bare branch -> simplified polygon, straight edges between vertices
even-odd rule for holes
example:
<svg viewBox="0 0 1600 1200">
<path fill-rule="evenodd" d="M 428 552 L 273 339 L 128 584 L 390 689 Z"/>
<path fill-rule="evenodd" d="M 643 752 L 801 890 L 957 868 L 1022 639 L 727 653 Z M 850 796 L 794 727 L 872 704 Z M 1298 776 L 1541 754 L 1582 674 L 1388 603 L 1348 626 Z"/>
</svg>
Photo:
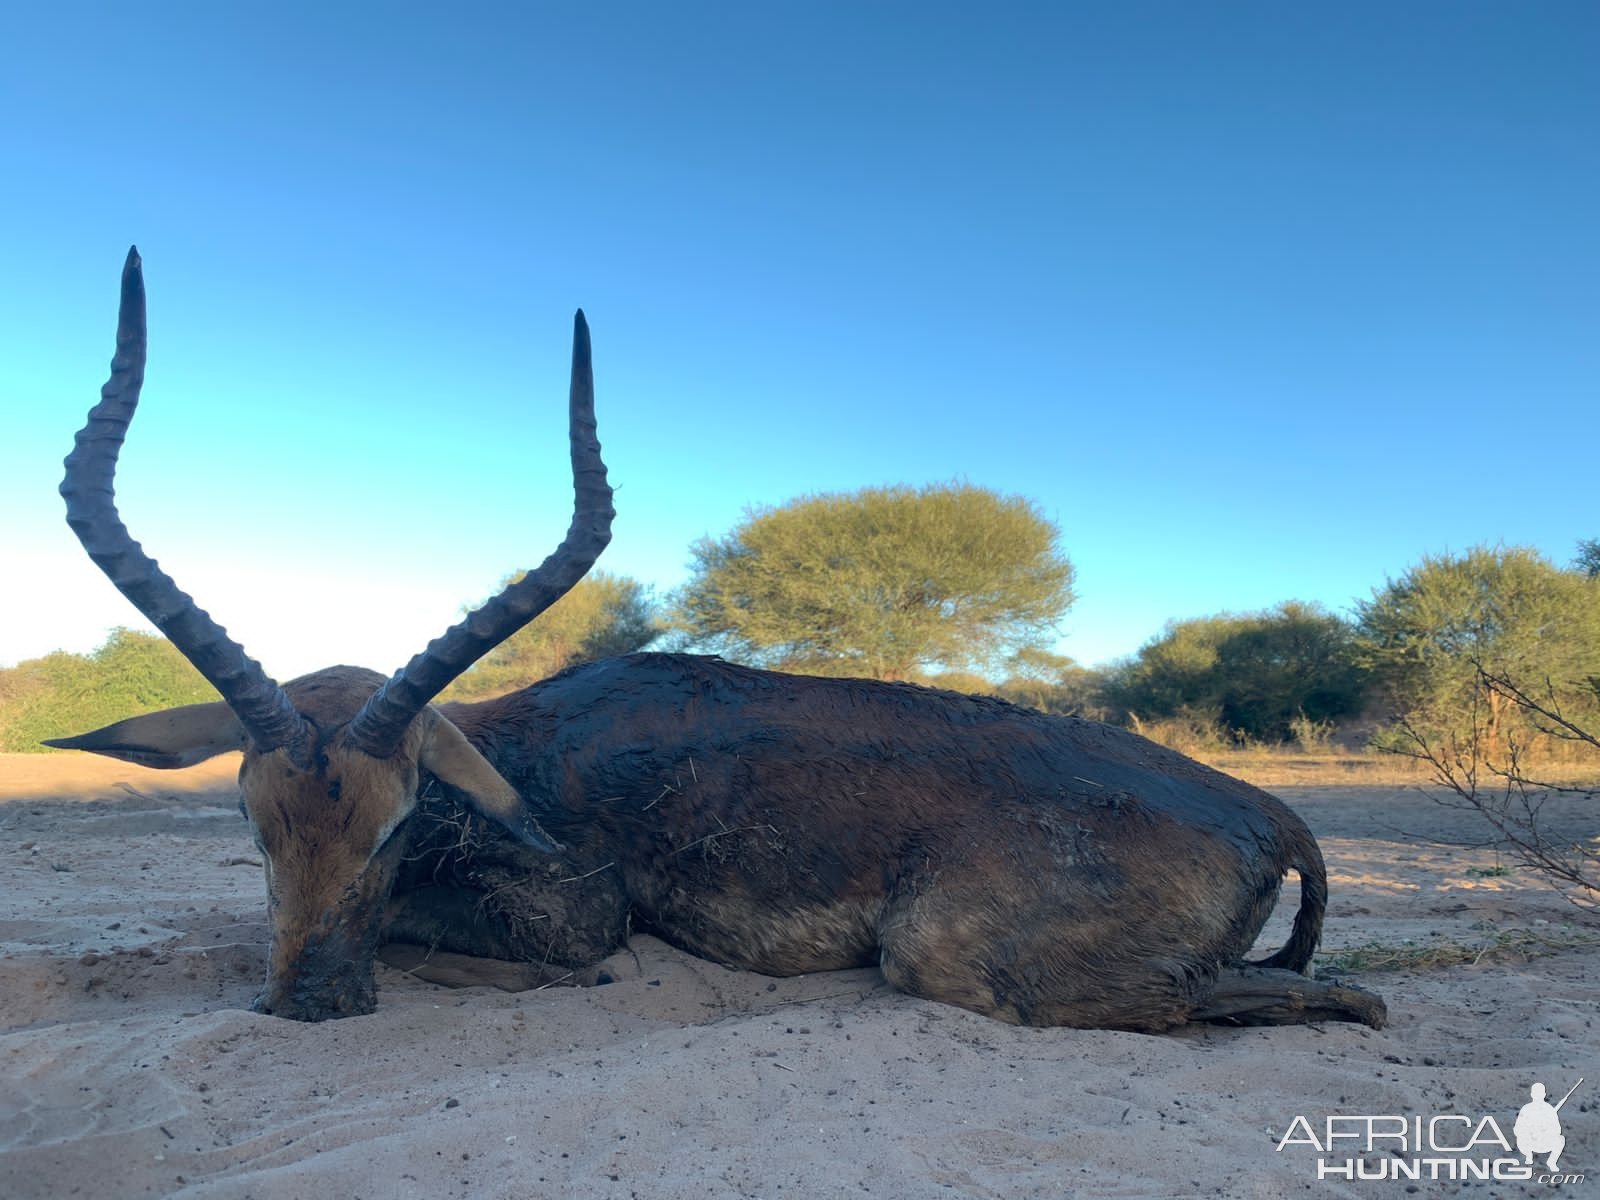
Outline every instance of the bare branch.
<svg viewBox="0 0 1600 1200">
<path fill-rule="evenodd" d="M 1586 843 L 1554 832 L 1545 818 L 1546 803 L 1555 795 L 1596 798 L 1596 788 L 1545 782 L 1535 777 L 1527 765 L 1529 739 L 1504 724 L 1504 715 L 1485 702 L 1493 695 L 1510 704 L 1532 727 L 1534 736 L 1545 734 L 1600 749 L 1600 738 L 1562 709 L 1554 684 L 1546 678 L 1543 695 L 1538 697 L 1505 674 L 1487 670 L 1476 661 L 1477 684 L 1465 730 L 1431 730 L 1420 718 L 1404 713 L 1394 723 L 1403 741 L 1384 747 L 1390 752 L 1427 763 L 1443 792 L 1433 798 L 1443 806 L 1477 813 L 1493 832 L 1495 844 L 1582 910 L 1600 913 L 1600 837 Z"/>
</svg>

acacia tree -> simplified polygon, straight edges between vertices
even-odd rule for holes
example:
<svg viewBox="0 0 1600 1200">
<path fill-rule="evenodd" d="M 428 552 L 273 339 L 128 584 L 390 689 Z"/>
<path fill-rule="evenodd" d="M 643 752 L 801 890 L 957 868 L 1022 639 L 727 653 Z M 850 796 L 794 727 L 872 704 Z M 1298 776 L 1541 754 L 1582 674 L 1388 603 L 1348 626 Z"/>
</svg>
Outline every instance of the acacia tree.
<svg viewBox="0 0 1600 1200">
<path fill-rule="evenodd" d="M 677 597 L 676 621 L 691 641 L 740 659 L 812 673 L 900 679 L 935 670 L 986 670 L 1022 648 L 1044 646 L 1072 600 L 1072 566 L 1058 550 L 1058 531 L 1029 500 L 962 483 L 918 487 L 898 486 L 802 497 L 775 508 L 753 509 L 726 538 L 701 540 L 692 547 L 691 579 Z"/>
<path fill-rule="evenodd" d="M 1161 635 L 1142 646 L 1135 657 L 1107 674 L 1103 695 L 1110 711 L 1147 718 L 1185 717 L 1267 741 L 1287 741 L 1298 718 L 1318 724 L 1356 713 L 1362 704 L 1365 681 L 1355 661 L 1353 631 L 1345 621 L 1318 606 L 1289 601 L 1268 612 L 1220 615 L 1170 623 Z"/>
<path fill-rule="evenodd" d="M 1396 657 L 1389 667 L 1409 689 L 1394 688 L 1397 698 L 1410 700 L 1411 708 L 1401 711 L 1379 748 L 1424 762 L 1443 790 L 1433 797 L 1441 804 L 1477 814 L 1491 831 L 1492 842 L 1583 910 L 1600 912 L 1600 845 L 1592 836 L 1592 806 L 1600 792 L 1593 786 L 1575 785 L 1536 766 L 1532 750 L 1540 742 L 1564 747 L 1581 762 L 1552 765 L 1557 776 L 1577 770 L 1592 779 L 1600 754 L 1600 670 L 1600 540 L 1583 540 L 1571 571 L 1558 571 L 1532 551 L 1474 550 L 1462 559 L 1429 559 L 1374 597 L 1370 636 L 1385 635 L 1377 650 Z"/>
<path fill-rule="evenodd" d="M 1547 682 L 1558 690 L 1600 675 L 1600 580 L 1557 568 L 1537 552 L 1528 548 L 1476 547 L 1459 556 L 1430 556 L 1357 606 L 1361 658 L 1374 671 L 1389 701 L 1414 733 L 1446 739 L 1471 735 L 1492 760 L 1502 754 L 1509 721 L 1526 712 L 1504 688 L 1485 686 L 1484 677 L 1515 681 L 1523 689 L 1543 690 Z"/>
<path fill-rule="evenodd" d="M 549 608 L 477 662 L 442 693 L 443 700 L 471 700 L 497 695 L 534 683 L 580 663 L 639 650 L 661 632 L 648 589 L 633 579 L 596 571 L 590 573 Z M 501 582 L 501 590 L 520 577 L 520 573 Z"/>
</svg>

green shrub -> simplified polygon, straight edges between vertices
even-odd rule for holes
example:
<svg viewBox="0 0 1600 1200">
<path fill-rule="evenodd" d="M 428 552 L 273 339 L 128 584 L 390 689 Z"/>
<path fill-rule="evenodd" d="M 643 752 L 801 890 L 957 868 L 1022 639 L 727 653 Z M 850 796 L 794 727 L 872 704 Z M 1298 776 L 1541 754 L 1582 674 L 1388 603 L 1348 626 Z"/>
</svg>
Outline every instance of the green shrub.
<svg viewBox="0 0 1600 1200">
<path fill-rule="evenodd" d="M 101 647 L 86 656 L 59 651 L 0 671 L 0 750 L 16 752 L 41 751 L 41 739 L 85 732 L 133 715 L 173 706 L 218 700 L 216 691 L 166 638 L 118 627 Z"/>
<path fill-rule="evenodd" d="M 1172 623 L 1132 658 L 1107 671 L 1103 683 L 1104 704 L 1115 719 L 1136 712 L 1147 722 L 1169 718 L 1219 724 L 1256 742 L 1284 742 L 1295 736 L 1293 724 L 1298 717 L 1320 724 L 1356 714 L 1362 706 L 1366 680 L 1356 661 L 1353 631 L 1346 622 L 1314 605 L 1288 602 L 1264 613 L 1220 615 Z"/>
</svg>

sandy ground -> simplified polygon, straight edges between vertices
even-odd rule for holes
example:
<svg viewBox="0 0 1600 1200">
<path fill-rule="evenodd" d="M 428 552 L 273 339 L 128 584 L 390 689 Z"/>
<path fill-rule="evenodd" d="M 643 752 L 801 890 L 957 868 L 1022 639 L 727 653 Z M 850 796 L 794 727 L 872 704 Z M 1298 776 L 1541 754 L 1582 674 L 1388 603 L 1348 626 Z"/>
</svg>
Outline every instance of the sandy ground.
<svg viewBox="0 0 1600 1200">
<path fill-rule="evenodd" d="M 447 990 L 381 966 L 376 1015 L 307 1026 L 248 1011 L 266 968 L 262 872 L 238 812 L 229 762 L 164 774 L 80 756 L 0 756 L 0 1197 L 645 1197 L 650 1198 L 1223 1197 L 1600 1194 L 1600 1033 L 1595 1030 L 1600 954 L 1565 902 L 1523 877 L 1486 875 L 1493 853 L 1422 845 L 1403 835 L 1476 832 L 1410 789 L 1332 786 L 1279 789 L 1317 831 L 1330 863 L 1333 898 L 1324 947 L 1485 945 L 1505 933 L 1589 944 L 1532 958 L 1350 976 L 1387 997 L 1393 1025 L 1381 1032 L 1341 1025 L 1264 1029 L 1196 1028 L 1171 1036 L 1017 1028 L 892 992 L 872 970 L 777 980 L 727 970 L 638 937 L 612 985 L 512 993 L 483 988 Z M 1535 1080 L 1556 1097 L 1587 1077 L 1561 1115 L 1567 1142 L 1560 1171 L 1586 1173 L 1585 1182 L 1432 1182 L 1318 1180 L 1315 1147 L 1277 1144 L 1299 1114 L 1321 1135 L 1329 1114 L 1492 1117 L 1507 1135 Z M 1296 893 L 1291 887 L 1263 942 L 1281 941 Z M 1354 1152 L 1370 1168 L 1393 1154 Z"/>
</svg>

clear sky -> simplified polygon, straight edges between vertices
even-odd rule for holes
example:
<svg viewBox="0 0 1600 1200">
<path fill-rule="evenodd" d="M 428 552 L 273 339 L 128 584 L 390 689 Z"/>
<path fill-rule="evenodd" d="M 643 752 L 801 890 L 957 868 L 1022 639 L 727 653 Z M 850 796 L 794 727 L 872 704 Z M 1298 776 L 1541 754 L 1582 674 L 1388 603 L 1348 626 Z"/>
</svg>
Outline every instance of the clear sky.
<svg viewBox="0 0 1600 1200">
<path fill-rule="evenodd" d="M 119 502 L 135 537 L 280 678 L 339 660 L 390 671 L 512 570 L 541 560 L 569 519 L 563 407 L 572 309 L 583 305 L 593 326 L 600 426 L 621 512 L 603 566 L 667 589 L 684 580 L 689 543 L 731 529 L 744 509 L 808 492 L 959 478 L 1035 499 L 1055 522 L 1079 580 L 1060 649 L 1090 664 L 1133 651 L 1171 619 L 1313 599 L 1341 611 L 1423 555 L 1488 542 L 1533 545 L 1561 563 L 1600 528 L 1594 469 L 1600 426 L 1600 6 L 1583 3 L 914 3 L 13 4 L 0 6 L 0 231 L 6 254 L 0 300 L 1 662 L 92 645 L 137 615 L 87 561 L 60 517 L 59 464 L 107 372 L 122 254 L 136 241 L 145 257 L 152 331 L 148 381 L 119 475 Z"/>
</svg>

